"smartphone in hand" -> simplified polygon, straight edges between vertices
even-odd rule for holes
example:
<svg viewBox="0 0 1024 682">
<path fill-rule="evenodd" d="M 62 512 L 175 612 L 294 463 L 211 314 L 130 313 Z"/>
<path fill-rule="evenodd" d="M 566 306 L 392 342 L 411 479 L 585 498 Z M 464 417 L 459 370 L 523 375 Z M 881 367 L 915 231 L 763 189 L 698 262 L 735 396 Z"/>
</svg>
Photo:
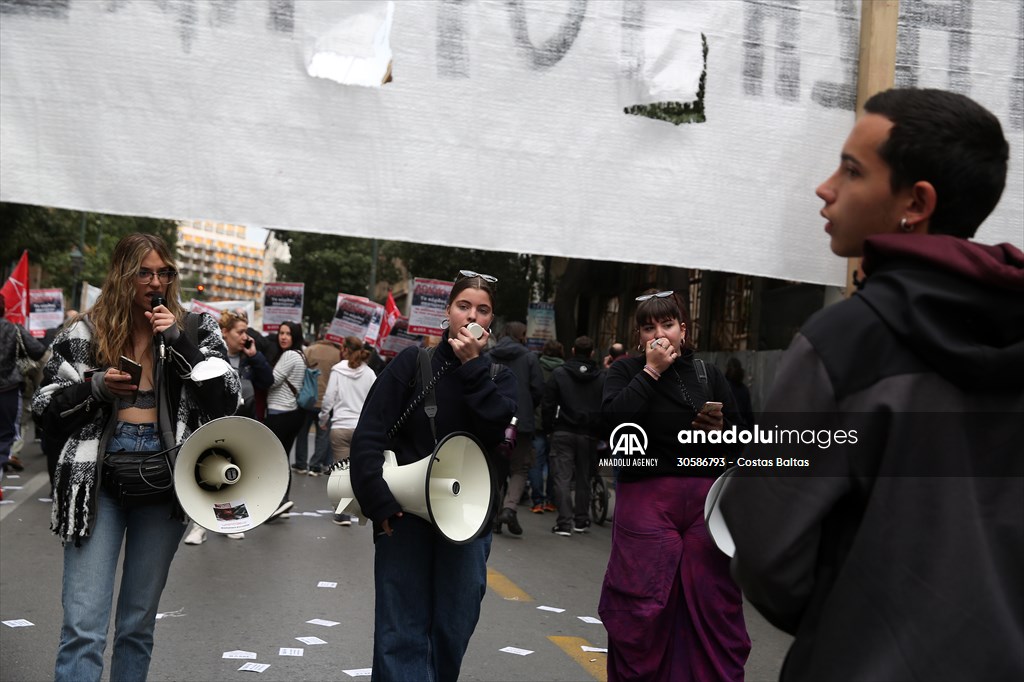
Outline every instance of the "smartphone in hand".
<svg viewBox="0 0 1024 682">
<path fill-rule="evenodd" d="M 120 356 L 119 370 L 128 373 L 131 377 L 131 383 L 137 387 L 130 397 L 127 402 L 134 404 L 136 402 L 138 394 L 138 387 L 141 381 L 142 365 L 124 356 Z"/>
<path fill-rule="evenodd" d="M 713 411 L 722 409 L 723 403 L 720 402 L 708 401 L 701 408 L 699 412 L 702 414 L 707 414 Z"/>
</svg>

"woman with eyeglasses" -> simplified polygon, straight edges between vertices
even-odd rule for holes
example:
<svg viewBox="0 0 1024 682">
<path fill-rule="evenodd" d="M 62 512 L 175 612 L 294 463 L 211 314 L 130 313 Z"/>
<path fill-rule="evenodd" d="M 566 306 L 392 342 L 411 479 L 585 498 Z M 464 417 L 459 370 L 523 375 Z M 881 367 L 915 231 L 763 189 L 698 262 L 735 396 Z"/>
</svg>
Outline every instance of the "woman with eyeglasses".
<svg viewBox="0 0 1024 682">
<path fill-rule="evenodd" d="M 198 383 L 188 378 L 194 365 L 206 359 L 226 356 L 226 349 L 214 318 L 201 314 L 195 343 L 183 327 L 185 314 L 180 305 L 177 272 L 165 242 L 153 234 L 132 234 L 121 239 L 114 249 L 111 266 L 94 307 L 65 326 L 55 338 L 46 371 L 54 380 L 37 392 L 33 407 L 48 434 L 67 439 L 58 459 L 50 527 L 65 544 L 62 601 L 64 617 L 54 674 L 56 681 L 100 680 L 119 553 L 124 542 L 121 584 L 118 595 L 110 678 L 116 680 L 146 680 L 150 663 L 157 608 L 173 557 L 185 530 L 184 515 L 171 493 L 151 503 L 123 504 L 115 495 L 117 488 L 103 464 L 105 453 L 137 452 L 141 458 L 180 445 L 207 420 L 234 413 L 240 387 L 234 372 Z M 142 367 L 138 383 L 122 368 L 122 357 Z"/>
<path fill-rule="evenodd" d="M 374 681 L 455 680 L 478 619 L 486 587 L 486 562 L 491 545 L 490 524 L 485 524 L 479 536 L 465 544 L 450 543 L 428 521 L 404 512 L 381 474 L 385 450 L 395 451 L 399 465 L 410 464 L 432 454 L 435 446 L 434 430 L 422 405 L 413 410 L 391 439 L 387 436 L 419 391 L 418 347 L 403 350 L 381 373 L 368 397 L 355 430 L 351 450 L 351 482 L 364 514 L 373 521 L 375 549 L 375 621 L 372 675 Z M 491 361 L 484 352 L 494 314 L 494 277 L 462 270 L 448 295 L 442 340 L 431 355 L 429 371 L 435 384 L 437 439 L 458 431 L 473 433 L 488 453 L 498 445 L 516 409 L 516 383 L 511 371 L 492 372 Z"/>
<path fill-rule="evenodd" d="M 704 526 L 704 504 L 709 488 L 735 453 L 728 445 L 683 445 L 691 433 L 719 431 L 738 422 L 735 403 L 726 379 L 715 366 L 698 361 L 686 340 L 688 316 L 673 291 L 659 291 L 639 295 L 635 319 L 639 355 L 611 364 L 604 388 L 602 414 L 611 433 L 612 458 L 620 458 L 611 551 L 598 609 L 608 634 L 608 680 L 742 680 L 750 643 L 743 617 L 741 592 L 729 574 L 729 558 L 716 547 Z"/>
</svg>

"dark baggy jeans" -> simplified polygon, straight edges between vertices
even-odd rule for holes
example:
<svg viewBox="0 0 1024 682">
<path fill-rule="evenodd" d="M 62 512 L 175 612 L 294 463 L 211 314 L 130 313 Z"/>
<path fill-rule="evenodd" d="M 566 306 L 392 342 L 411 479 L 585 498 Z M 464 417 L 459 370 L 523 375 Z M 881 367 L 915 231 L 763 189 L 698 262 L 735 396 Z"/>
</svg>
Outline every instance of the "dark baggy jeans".
<svg viewBox="0 0 1024 682">
<path fill-rule="evenodd" d="M 601 594 L 599 613 L 608 633 L 608 680 L 722 681 L 742 680 L 750 645 L 743 617 L 741 591 L 729 574 L 729 558 L 714 545 L 704 525 L 704 503 L 713 478 L 657 477 L 652 479 L 618 483 L 611 552 Z"/>
</svg>

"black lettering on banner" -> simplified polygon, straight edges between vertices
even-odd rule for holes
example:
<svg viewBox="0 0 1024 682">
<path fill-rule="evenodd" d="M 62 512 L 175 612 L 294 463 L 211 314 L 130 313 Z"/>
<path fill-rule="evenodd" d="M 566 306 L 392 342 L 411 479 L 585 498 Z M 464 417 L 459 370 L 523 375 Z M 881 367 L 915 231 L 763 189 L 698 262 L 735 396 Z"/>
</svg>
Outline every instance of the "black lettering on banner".
<svg viewBox="0 0 1024 682">
<path fill-rule="evenodd" d="M 515 45 L 525 57 L 532 68 L 539 70 L 549 68 L 555 65 L 568 53 L 580 31 L 586 12 L 588 0 L 572 0 L 566 18 L 550 37 L 537 48 L 530 39 L 524 0 L 508 0 L 507 6 Z"/>
<path fill-rule="evenodd" d="M 948 89 L 964 95 L 970 95 L 970 71 L 971 33 L 973 17 L 973 0 L 957 0 L 942 2 L 927 0 L 911 0 L 900 3 L 898 27 L 895 84 L 900 87 L 917 87 L 920 69 L 920 34 L 923 29 L 937 29 L 948 33 Z"/>
<path fill-rule="evenodd" d="M 442 0 L 438 7 L 436 27 L 437 35 L 437 75 L 442 78 L 469 78 L 469 58 L 467 48 L 465 22 L 463 8 L 466 0 Z"/>
<path fill-rule="evenodd" d="M 859 60 L 859 8 L 855 0 L 835 0 L 840 41 L 840 59 L 843 70 L 843 82 L 819 80 L 814 83 L 811 95 L 812 100 L 825 108 L 843 109 L 852 111 L 856 109 L 856 94 Z"/>
<path fill-rule="evenodd" d="M 623 11 L 621 21 L 621 62 L 623 66 L 622 75 L 628 79 L 640 79 L 645 63 L 645 41 L 644 37 L 645 17 L 645 0 L 623 0 Z"/>
<path fill-rule="evenodd" d="M 0 0 L 0 14 L 11 14 L 30 15 L 48 18 L 67 19 L 71 0 Z"/>
<path fill-rule="evenodd" d="M 294 29 L 294 21 L 295 7 L 294 0 L 268 0 L 268 27 L 276 32 L 291 34 Z"/>
<path fill-rule="evenodd" d="M 799 0 L 744 0 L 743 80 L 744 94 L 760 97 L 763 93 L 765 50 L 765 25 L 768 19 L 776 19 L 775 80 L 775 94 L 785 101 L 798 101 L 800 88 L 800 59 L 797 47 L 799 42 L 800 24 Z"/>
<path fill-rule="evenodd" d="M 1019 2 L 1018 7 L 1017 51 L 1014 72 L 1009 84 L 1009 121 L 1012 128 L 1020 131 L 1024 126 L 1024 2 Z"/>
</svg>

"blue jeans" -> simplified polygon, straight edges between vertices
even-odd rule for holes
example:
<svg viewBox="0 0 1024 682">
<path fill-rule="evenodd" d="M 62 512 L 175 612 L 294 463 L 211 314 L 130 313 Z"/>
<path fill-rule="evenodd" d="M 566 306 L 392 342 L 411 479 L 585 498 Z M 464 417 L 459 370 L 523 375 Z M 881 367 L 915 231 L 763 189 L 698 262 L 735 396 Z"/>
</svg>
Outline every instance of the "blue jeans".
<svg viewBox="0 0 1024 682">
<path fill-rule="evenodd" d="M 534 462 L 528 473 L 528 477 L 533 505 L 542 504 L 547 501 L 553 503 L 553 491 L 548 460 L 550 442 L 546 435 L 538 433 L 533 436 L 533 447 L 536 453 Z M 545 486 L 545 476 L 547 481 Z"/>
<path fill-rule="evenodd" d="M 326 429 L 320 429 L 316 416 L 314 417 L 315 431 L 314 454 L 309 463 L 309 470 L 324 470 L 329 469 L 333 461 L 330 439 L 330 423 Z"/>
<path fill-rule="evenodd" d="M 153 648 L 153 634 L 160 597 L 166 582 L 170 565 L 185 529 L 182 521 L 169 518 L 169 507 L 164 504 L 123 508 L 101 488 L 98 493 L 95 523 L 90 534 L 77 548 L 73 542 L 65 545 L 62 596 L 64 617 L 54 676 L 56 681 L 98 681 L 101 677 L 119 553 L 124 542 L 125 556 L 115 619 L 115 631 L 110 676 L 111 682 L 146 680 Z M 132 424 L 119 422 L 106 451 L 152 451 L 161 449 L 156 424 Z"/>
<path fill-rule="evenodd" d="M 405 682 L 409 680 L 428 682 L 449 682 L 458 678 L 462 660 L 478 620 L 487 583 L 486 564 L 491 544 L 490 534 L 461 546 L 445 541 L 430 523 L 407 513 L 401 518 L 391 517 L 393 536 L 379 535 L 375 538 L 375 622 L 372 682 Z"/>
</svg>

